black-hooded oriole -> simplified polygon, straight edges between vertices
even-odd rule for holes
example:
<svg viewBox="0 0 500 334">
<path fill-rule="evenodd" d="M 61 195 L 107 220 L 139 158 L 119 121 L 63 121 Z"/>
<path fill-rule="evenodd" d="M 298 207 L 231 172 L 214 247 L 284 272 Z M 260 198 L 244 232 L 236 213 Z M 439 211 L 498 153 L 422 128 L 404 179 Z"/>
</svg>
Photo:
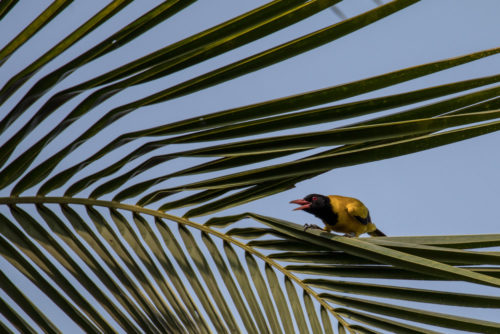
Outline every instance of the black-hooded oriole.
<svg viewBox="0 0 500 334">
<path fill-rule="evenodd" d="M 372 236 L 386 236 L 372 222 L 367 207 L 358 199 L 336 195 L 325 196 L 317 194 L 311 194 L 301 199 L 295 200 L 290 202 L 301 206 L 293 210 L 303 210 L 313 215 L 322 220 L 325 225 L 324 231 L 332 231 L 344 233 L 349 237 L 357 237 L 363 233 L 367 233 Z M 306 224 L 305 229 L 312 227 L 322 229 L 315 225 Z"/>
</svg>

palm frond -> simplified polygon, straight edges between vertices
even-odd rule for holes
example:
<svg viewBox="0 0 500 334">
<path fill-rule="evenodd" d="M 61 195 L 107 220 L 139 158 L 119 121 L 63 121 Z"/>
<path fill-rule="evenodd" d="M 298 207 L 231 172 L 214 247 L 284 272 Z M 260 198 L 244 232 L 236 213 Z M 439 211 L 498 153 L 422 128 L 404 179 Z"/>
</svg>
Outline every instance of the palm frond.
<svg viewBox="0 0 500 334">
<path fill-rule="evenodd" d="M 370 27 L 410 9 L 418 0 L 396 0 L 357 10 L 357 14 L 343 17 L 348 0 L 272 1 L 235 16 L 174 40 L 150 38 L 152 32 L 170 32 L 168 24 L 193 25 L 183 15 L 197 12 L 197 1 L 168 0 L 154 5 L 126 0 L 114 0 L 102 5 L 56 1 L 33 16 L 0 47 L 0 70 L 7 74 L 0 88 L 0 255 L 0 325 L 3 332 L 82 332 L 208 333 L 212 332 L 319 333 L 376 333 L 384 331 L 423 333 L 453 329 L 496 333 L 500 328 L 499 322 L 462 316 L 463 310 L 500 308 L 500 299 L 495 295 L 500 284 L 500 253 L 487 247 L 500 247 L 500 235 L 422 236 L 417 237 L 347 238 L 303 229 L 301 225 L 254 213 L 212 218 L 204 224 L 189 219 L 218 212 L 286 191 L 300 182 L 338 168 L 402 156 L 500 131 L 499 73 L 388 93 L 382 90 L 500 54 L 498 47 L 423 63 L 288 96 L 275 96 L 210 110 L 200 103 L 195 112 L 186 113 L 182 106 L 199 92 L 209 93 L 218 86 L 260 71 Z M 300 25 L 317 19 L 330 8 L 340 15 L 340 22 L 331 15 L 321 28 L 309 32 Z M 25 5 L 15 1 L 0 2 L 0 18 L 8 18 Z M 460 285 L 460 291 L 414 286 L 422 281 Z M 92 6 L 89 17 L 77 17 L 79 6 Z M 58 30 L 61 39 L 46 41 L 44 32 Z M 15 62 L 19 53 L 33 54 L 27 64 Z M 148 108 L 166 108 L 154 117 L 145 117 Z M 31 52 L 32 42 L 43 41 L 42 51 Z M 264 47 L 254 45 L 272 36 L 279 36 Z M 154 51 L 137 52 L 145 45 L 155 45 Z M 139 114 L 137 124 L 122 119 Z M 179 217 L 165 212 L 182 209 Z M 99 71 L 92 67 L 106 64 Z"/>
</svg>

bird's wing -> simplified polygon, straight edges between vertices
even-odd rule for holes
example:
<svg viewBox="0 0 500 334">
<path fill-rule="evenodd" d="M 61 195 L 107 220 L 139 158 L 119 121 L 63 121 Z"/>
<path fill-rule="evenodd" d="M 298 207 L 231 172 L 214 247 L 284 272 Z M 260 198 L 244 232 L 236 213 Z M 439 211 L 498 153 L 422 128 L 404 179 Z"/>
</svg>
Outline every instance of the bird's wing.
<svg viewBox="0 0 500 334">
<path fill-rule="evenodd" d="M 371 222 L 371 220 L 368 209 L 363 204 L 358 202 L 353 202 L 355 203 L 351 203 L 347 204 L 346 208 L 348 213 L 359 221 L 363 224 L 366 225 Z"/>
</svg>

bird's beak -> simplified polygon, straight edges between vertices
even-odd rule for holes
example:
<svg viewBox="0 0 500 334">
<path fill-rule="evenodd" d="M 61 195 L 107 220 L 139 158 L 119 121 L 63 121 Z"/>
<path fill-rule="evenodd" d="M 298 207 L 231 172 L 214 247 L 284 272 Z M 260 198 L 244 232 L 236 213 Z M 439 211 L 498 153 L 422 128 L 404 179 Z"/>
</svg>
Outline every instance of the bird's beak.
<svg viewBox="0 0 500 334">
<path fill-rule="evenodd" d="M 303 199 L 298 199 L 290 202 L 290 203 L 295 204 L 302 205 L 292 210 L 302 210 L 310 208 L 310 207 L 312 203 L 307 201 Z"/>
</svg>

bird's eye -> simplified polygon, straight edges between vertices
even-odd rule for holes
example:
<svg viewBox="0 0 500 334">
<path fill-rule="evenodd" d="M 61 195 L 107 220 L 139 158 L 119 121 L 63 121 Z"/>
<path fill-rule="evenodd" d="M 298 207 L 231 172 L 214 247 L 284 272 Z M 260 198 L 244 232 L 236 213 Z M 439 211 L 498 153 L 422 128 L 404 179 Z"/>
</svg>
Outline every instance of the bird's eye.
<svg viewBox="0 0 500 334">
<path fill-rule="evenodd" d="M 312 196 L 312 201 L 316 201 L 317 199 L 317 198 L 315 195 L 313 198 Z"/>
</svg>

